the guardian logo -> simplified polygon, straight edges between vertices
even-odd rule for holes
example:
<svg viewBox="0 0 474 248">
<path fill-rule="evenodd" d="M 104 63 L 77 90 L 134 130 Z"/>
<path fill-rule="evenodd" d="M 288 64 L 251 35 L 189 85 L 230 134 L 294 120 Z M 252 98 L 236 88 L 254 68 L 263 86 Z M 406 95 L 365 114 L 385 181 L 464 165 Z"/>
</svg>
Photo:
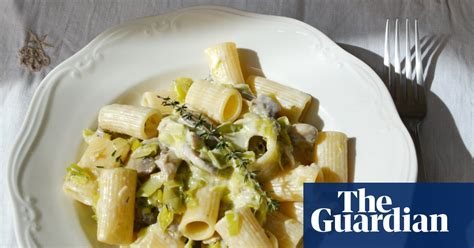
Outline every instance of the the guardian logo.
<svg viewBox="0 0 474 248">
<path fill-rule="evenodd" d="M 356 191 L 337 191 L 337 197 L 342 199 L 344 203 L 343 209 L 341 214 L 333 214 L 330 208 L 320 208 L 315 210 L 311 215 L 311 227 L 318 232 L 330 232 L 334 231 L 340 233 L 351 232 L 362 233 L 381 232 L 379 231 L 392 232 L 449 232 L 448 227 L 448 216 L 445 214 L 433 214 L 429 215 L 419 214 L 412 214 L 410 207 L 399 208 L 401 207 L 392 207 L 392 200 L 389 196 L 383 195 L 377 198 L 372 195 L 366 195 L 365 188 L 361 188 Z M 353 209 L 353 201 L 358 201 L 358 207 Z"/>
</svg>

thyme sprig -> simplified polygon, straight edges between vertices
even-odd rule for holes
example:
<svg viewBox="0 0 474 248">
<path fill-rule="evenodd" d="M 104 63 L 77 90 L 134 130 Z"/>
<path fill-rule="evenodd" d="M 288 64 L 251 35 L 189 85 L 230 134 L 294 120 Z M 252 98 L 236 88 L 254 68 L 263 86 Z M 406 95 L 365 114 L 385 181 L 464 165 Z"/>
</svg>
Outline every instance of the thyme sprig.
<svg viewBox="0 0 474 248">
<path fill-rule="evenodd" d="M 261 205 L 265 201 L 267 207 L 269 212 L 273 212 L 279 209 L 279 202 L 271 197 L 262 187 L 260 183 L 258 182 L 257 177 L 257 171 L 252 171 L 248 169 L 248 165 L 252 162 L 250 160 L 244 157 L 242 152 L 232 151 L 226 155 L 226 159 L 231 160 L 236 165 L 235 167 L 239 169 L 243 174 L 245 182 L 250 182 L 259 195 L 259 200 Z"/>
<path fill-rule="evenodd" d="M 259 195 L 260 205 L 265 201 L 268 211 L 272 212 L 277 210 L 279 206 L 279 202 L 271 198 L 271 197 L 262 187 L 257 178 L 257 171 L 252 171 L 247 167 L 251 164 L 251 159 L 245 158 L 245 153 L 238 151 L 234 151 L 231 146 L 229 141 L 225 137 L 220 134 L 218 129 L 201 114 L 195 113 L 188 109 L 186 105 L 173 100 L 169 97 L 156 96 L 162 100 L 162 105 L 171 107 L 191 126 L 195 129 L 197 134 L 206 141 L 215 143 L 215 147 L 224 151 L 225 153 L 224 158 L 243 174 L 244 178 L 244 181 L 250 183 Z"/>
</svg>

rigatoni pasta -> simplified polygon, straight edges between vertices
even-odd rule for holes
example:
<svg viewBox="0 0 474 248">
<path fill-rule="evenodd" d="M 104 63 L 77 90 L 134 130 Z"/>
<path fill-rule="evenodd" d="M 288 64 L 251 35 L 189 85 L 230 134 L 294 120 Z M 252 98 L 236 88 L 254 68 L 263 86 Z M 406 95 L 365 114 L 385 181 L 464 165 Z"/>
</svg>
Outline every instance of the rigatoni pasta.
<svg viewBox="0 0 474 248">
<path fill-rule="evenodd" d="M 100 174 L 99 181 L 99 197 L 96 208 L 97 222 L 97 237 L 99 241 L 109 244 L 129 244 L 133 242 L 134 209 L 135 207 L 135 196 L 137 177 L 137 171 L 123 168 L 116 168 L 112 169 L 103 169 Z"/>
<path fill-rule="evenodd" d="M 216 225 L 216 230 L 225 242 L 230 248 L 251 247 L 272 247 L 272 244 L 270 240 L 267 236 L 264 230 L 257 220 L 252 212 L 249 208 L 242 208 L 226 214 L 226 217 L 222 218 Z M 238 227 L 232 227 L 232 225 L 238 225 Z M 230 222 L 236 222 L 239 224 L 234 224 Z M 227 217 L 231 214 L 231 217 Z"/>
<path fill-rule="evenodd" d="M 148 91 L 143 94 L 140 102 L 141 106 L 156 109 L 164 116 L 171 114 L 173 110 L 172 106 L 162 104 L 164 103 L 163 95 L 169 98 L 173 101 L 177 101 L 183 103 L 187 93 L 194 80 L 184 77 L 180 77 L 175 79 L 173 83 L 172 87 L 165 88 L 159 89 L 152 91 Z"/>
<path fill-rule="evenodd" d="M 287 116 L 289 120 L 293 123 L 300 121 L 304 115 L 310 104 L 312 99 L 311 95 L 298 90 L 278 83 L 262 77 L 256 76 L 250 76 L 247 81 L 251 88 L 257 95 L 264 94 L 275 98 L 281 105 L 282 109 L 279 114 L 283 116 Z"/>
<path fill-rule="evenodd" d="M 142 98 L 140 104 L 144 107 L 156 109 L 163 115 L 168 115 L 172 113 L 173 109 L 171 106 L 165 106 L 161 103 L 163 103 L 163 99 L 159 98 L 159 96 L 167 96 L 173 99 L 175 99 L 175 94 L 173 90 L 169 89 L 164 89 L 162 90 L 148 91 L 144 93 L 143 92 Z"/>
<path fill-rule="evenodd" d="M 347 151 L 347 137 L 344 133 L 331 131 L 327 131 L 325 132 L 321 132 L 318 137 L 315 148 L 316 149 L 315 156 L 315 161 L 322 169 L 324 176 L 326 182 L 348 182 Z"/>
<path fill-rule="evenodd" d="M 303 201 L 303 187 L 305 182 L 310 182 L 308 183 L 316 182 L 321 173 L 321 169 L 318 165 L 313 163 L 309 166 L 300 165 L 294 169 L 291 169 L 282 173 L 264 184 L 264 188 L 276 199 L 282 201 Z"/>
<path fill-rule="evenodd" d="M 205 52 L 210 70 L 210 73 L 213 79 L 218 82 L 228 84 L 238 84 L 245 83 L 242 73 L 241 67 L 237 50 L 235 43 L 231 42 L 226 42 L 215 45 L 206 49 Z"/>
<path fill-rule="evenodd" d="M 151 225 L 144 229 L 138 233 L 138 237 L 133 243 L 128 246 L 131 248 L 151 248 L 155 247 L 178 248 L 184 248 L 185 244 L 181 239 L 174 237 L 164 230 L 159 227 L 161 226 L 158 223 Z"/>
<path fill-rule="evenodd" d="M 278 241 L 278 248 L 294 248 L 298 246 L 302 242 L 303 234 L 303 227 L 302 223 L 279 212 L 272 213 L 267 219 L 267 221 L 265 224 L 265 228 L 275 235 Z"/>
<path fill-rule="evenodd" d="M 127 105 L 113 104 L 102 107 L 99 112 L 98 122 L 100 128 L 113 132 L 125 134 L 142 139 L 148 139 L 157 136 L 157 127 L 161 118 L 161 114 L 156 109 Z"/>
<path fill-rule="evenodd" d="M 194 109 L 205 114 L 216 122 L 221 123 L 234 121 L 239 116 L 242 109 L 242 98 L 239 92 L 235 89 L 206 81 L 202 80 L 197 82 L 196 82 L 190 87 L 185 99 L 185 103 L 192 107 Z"/>
<path fill-rule="evenodd" d="M 193 203 L 192 206 L 188 206 L 183 216 L 178 229 L 183 233 L 184 236 L 194 240 L 204 240 L 209 238 L 215 233 L 215 226 L 219 209 L 222 190 L 211 185 L 208 185 L 199 189 L 196 194 L 196 199 L 197 203 Z"/>
<path fill-rule="evenodd" d="M 279 243 L 277 238 L 276 238 L 274 234 L 267 230 L 265 232 L 270 241 L 271 245 L 271 247 L 277 248 L 278 246 L 279 248 Z"/>
<path fill-rule="evenodd" d="M 97 221 L 97 238 L 100 242 L 135 247 L 281 247 L 301 247 L 303 235 L 303 183 L 331 181 L 347 181 L 347 136 L 337 132 L 320 132 L 310 124 L 300 123 L 312 99 L 310 95 L 261 77 L 249 77 L 248 85 L 244 83 L 235 43 L 222 43 L 205 50 L 212 78 L 205 80 L 195 80 L 185 77 L 176 78 L 170 88 L 160 87 L 149 89 L 142 95 L 140 106 L 114 104 L 101 107 L 98 117 L 98 129 L 94 131 L 88 129 L 83 132 L 85 147 L 78 162 L 68 167 L 63 186 L 66 195 L 92 208 Z"/>
<path fill-rule="evenodd" d="M 303 223 L 303 218 L 304 214 L 303 207 L 303 202 L 280 202 L 280 207 L 279 211 L 292 218 L 297 220 L 301 223 Z"/>
</svg>

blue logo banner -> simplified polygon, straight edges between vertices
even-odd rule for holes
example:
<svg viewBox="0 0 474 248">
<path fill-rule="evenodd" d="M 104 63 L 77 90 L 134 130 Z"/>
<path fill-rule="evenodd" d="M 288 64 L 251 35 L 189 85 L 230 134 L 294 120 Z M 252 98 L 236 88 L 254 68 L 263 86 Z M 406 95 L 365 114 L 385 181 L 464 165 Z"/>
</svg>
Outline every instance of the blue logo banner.
<svg viewBox="0 0 474 248">
<path fill-rule="evenodd" d="M 304 246 L 321 248 L 352 247 L 408 247 L 427 247 L 474 248 L 474 183 L 304 183 Z"/>
</svg>

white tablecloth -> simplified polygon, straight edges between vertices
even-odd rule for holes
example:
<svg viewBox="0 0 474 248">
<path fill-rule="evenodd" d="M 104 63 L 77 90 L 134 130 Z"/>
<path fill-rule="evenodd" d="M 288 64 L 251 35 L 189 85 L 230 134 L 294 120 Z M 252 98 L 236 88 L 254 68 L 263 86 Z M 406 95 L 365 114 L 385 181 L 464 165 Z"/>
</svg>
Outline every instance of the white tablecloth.
<svg viewBox="0 0 474 248">
<path fill-rule="evenodd" d="M 23 119 L 32 95 L 39 83 L 52 68 L 79 50 L 101 32 L 108 28 L 134 18 L 159 14 L 183 7 L 205 4 L 216 4 L 259 13 L 287 16 L 301 20 L 317 28 L 379 72 L 382 59 L 384 27 L 386 18 L 418 18 L 425 47 L 426 80 L 430 90 L 428 97 L 428 113 L 421 130 L 421 141 L 427 181 L 474 181 L 474 168 L 472 155 L 474 148 L 473 131 L 474 39 L 474 1 L 408 0 L 404 1 L 318 0 L 267 0 L 253 1 L 249 0 L 221 1 L 166 0 L 148 1 L 109 0 L 99 1 L 73 0 L 68 1 L 52 0 L 0 0 L 0 35 L 0 169 L 1 173 L 0 182 L 0 247 L 15 247 L 16 243 L 13 230 L 12 209 L 6 183 L 7 157 Z M 55 47 L 45 49 L 51 58 L 51 65 L 36 74 L 19 65 L 18 51 L 24 44 L 29 28 L 39 35 L 48 34 L 47 41 Z M 44 165 L 46 174 L 48 165 Z"/>
</svg>

